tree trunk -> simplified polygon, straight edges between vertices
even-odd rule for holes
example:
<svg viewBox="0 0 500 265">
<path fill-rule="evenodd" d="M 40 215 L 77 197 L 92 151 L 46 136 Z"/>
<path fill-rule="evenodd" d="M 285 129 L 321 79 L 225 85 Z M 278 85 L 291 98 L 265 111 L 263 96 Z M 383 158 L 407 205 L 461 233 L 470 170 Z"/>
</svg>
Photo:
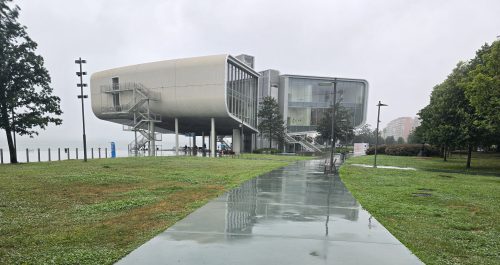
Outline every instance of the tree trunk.
<svg viewBox="0 0 500 265">
<path fill-rule="evenodd" d="M 13 164 L 18 163 L 17 158 L 17 154 L 13 140 L 10 127 L 7 126 L 7 128 L 5 128 L 5 130 L 7 138 L 8 146 L 9 146 L 10 162 Z"/>
<path fill-rule="evenodd" d="M 269 149 L 273 148 L 272 147 L 272 130 L 269 130 Z"/>
<path fill-rule="evenodd" d="M 444 145 L 443 150 L 443 156 L 445 163 L 447 160 L 447 145 Z"/>
<path fill-rule="evenodd" d="M 472 145 L 470 144 L 469 143 L 468 148 L 467 160 L 466 169 L 472 168 L 471 167 L 471 161 L 472 149 Z"/>
</svg>

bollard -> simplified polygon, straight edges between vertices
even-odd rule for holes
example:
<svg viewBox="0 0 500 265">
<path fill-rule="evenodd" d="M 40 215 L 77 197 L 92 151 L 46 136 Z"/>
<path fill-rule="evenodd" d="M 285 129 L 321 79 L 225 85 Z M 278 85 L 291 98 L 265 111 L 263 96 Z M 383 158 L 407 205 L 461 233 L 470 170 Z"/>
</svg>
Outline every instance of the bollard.
<svg viewBox="0 0 500 265">
<path fill-rule="evenodd" d="M 38 162 L 40 162 L 41 158 L 40 160 L 40 148 L 37 149 L 38 158 Z"/>
<path fill-rule="evenodd" d="M 67 160 L 70 160 L 70 149 L 68 148 L 64 149 L 67 151 Z"/>
<path fill-rule="evenodd" d="M 78 148 L 76 148 L 76 158 L 78 161 Z"/>
<path fill-rule="evenodd" d="M 3 164 L 4 163 L 3 158 L 3 149 L 0 149 L 0 163 Z"/>
<path fill-rule="evenodd" d="M 91 148 L 91 158 L 94 159 L 94 150 L 95 149 Z"/>
<path fill-rule="evenodd" d="M 29 163 L 29 151 L 27 147 L 26 150 L 26 162 Z"/>
<path fill-rule="evenodd" d="M 50 163 L 51 159 L 51 150 L 52 149 L 48 148 L 48 160 Z"/>
<path fill-rule="evenodd" d="M 107 148 L 105 148 L 105 158 L 107 158 L 108 157 L 107 152 Z"/>
<path fill-rule="evenodd" d="M 59 149 L 58 147 L 58 159 L 60 162 L 61 158 L 60 147 Z"/>
<path fill-rule="evenodd" d="M 98 157 L 100 160 L 101 156 L 101 149 L 99 146 L 98 151 Z"/>
</svg>

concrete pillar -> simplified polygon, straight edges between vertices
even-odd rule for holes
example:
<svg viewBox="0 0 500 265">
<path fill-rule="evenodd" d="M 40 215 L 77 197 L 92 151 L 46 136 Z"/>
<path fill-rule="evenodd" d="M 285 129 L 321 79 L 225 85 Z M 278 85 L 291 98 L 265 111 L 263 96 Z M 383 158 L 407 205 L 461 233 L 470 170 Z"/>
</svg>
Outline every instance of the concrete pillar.
<svg viewBox="0 0 500 265">
<path fill-rule="evenodd" d="M 232 144 L 233 152 L 236 154 L 240 154 L 241 152 L 241 134 L 239 129 L 233 129 L 232 138 Z"/>
<path fill-rule="evenodd" d="M 205 146 L 206 148 L 205 139 L 205 134 L 206 133 L 202 132 L 202 142 L 203 154 L 204 158 L 206 156 L 206 152 L 205 148 L 206 150 Z"/>
<path fill-rule="evenodd" d="M 179 135 L 178 128 L 179 130 L 178 125 L 178 120 L 179 119 L 175 118 L 175 155 L 178 156 L 179 154 Z"/>
<path fill-rule="evenodd" d="M 257 136 L 254 132 L 251 136 L 251 150 L 249 150 L 251 154 L 256 148 Z"/>
<path fill-rule="evenodd" d="M 156 147 L 155 140 L 155 126 L 154 122 L 149 122 L 149 131 L 150 137 L 148 155 L 151 156 L 155 156 Z"/>
<path fill-rule="evenodd" d="M 211 118 L 211 126 L 210 141 L 210 145 L 211 153 L 212 157 L 216 157 L 216 140 L 215 123 L 215 119 L 213 118 Z"/>
</svg>

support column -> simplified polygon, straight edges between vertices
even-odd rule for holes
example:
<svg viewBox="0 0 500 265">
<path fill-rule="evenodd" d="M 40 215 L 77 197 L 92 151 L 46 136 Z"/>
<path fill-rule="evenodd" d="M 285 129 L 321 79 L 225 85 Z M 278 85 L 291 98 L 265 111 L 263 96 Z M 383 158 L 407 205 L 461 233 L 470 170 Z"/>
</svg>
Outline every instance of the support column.
<svg viewBox="0 0 500 265">
<path fill-rule="evenodd" d="M 149 127 L 150 138 L 149 145 L 149 156 L 155 156 L 156 151 L 155 140 L 155 127 L 154 122 L 150 122 Z"/>
<path fill-rule="evenodd" d="M 179 119 L 175 118 L 175 155 L 178 156 L 179 154 L 179 141 L 178 124 L 178 120 Z"/>
<path fill-rule="evenodd" d="M 233 129 L 232 138 L 232 144 L 233 152 L 238 155 L 241 153 L 241 134 L 239 129 Z"/>
<path fill-rule="evenodd" d="M 256 148 L 257 136 L 254 132 L 252 135 L 251 133 L 251 146 L 250 153 L 254 153 L 253 152 Z"/>
<path fill-rule="evenodd" d="M 206 149 L 205 138 L 205 134 L 206 133 L 202 132 L 202 143 L 203 157 L 207 156 L 206 155 Z"/>
<path fill-rule="evenodd" d="M 210 141 L 210 145 L 211 153 L 212 157 L 216 157 L 216 143 L 215 126 L 215 119 L 213 118 L 211 118 L 211 126 Z"/>
</svg>

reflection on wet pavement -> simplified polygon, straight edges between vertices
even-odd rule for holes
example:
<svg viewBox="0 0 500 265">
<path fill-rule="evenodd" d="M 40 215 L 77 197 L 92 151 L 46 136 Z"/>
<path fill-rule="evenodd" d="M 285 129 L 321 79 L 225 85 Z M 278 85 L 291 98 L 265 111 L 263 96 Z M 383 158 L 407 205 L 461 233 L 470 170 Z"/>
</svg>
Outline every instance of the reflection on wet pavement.
<svg viewBox="0 0 500 265">
<path fill-rule="evenodd" d="M 212 201 L 137 249 L 121 260 L 118 264 L 307 264 L 422 264 L 419 260 L 361 207 L 348 191 L 338 176 L 324 175 L 319 161 L 303 161 L 269 173 L 246 182 L 241 186 Z"/>
</svg>

